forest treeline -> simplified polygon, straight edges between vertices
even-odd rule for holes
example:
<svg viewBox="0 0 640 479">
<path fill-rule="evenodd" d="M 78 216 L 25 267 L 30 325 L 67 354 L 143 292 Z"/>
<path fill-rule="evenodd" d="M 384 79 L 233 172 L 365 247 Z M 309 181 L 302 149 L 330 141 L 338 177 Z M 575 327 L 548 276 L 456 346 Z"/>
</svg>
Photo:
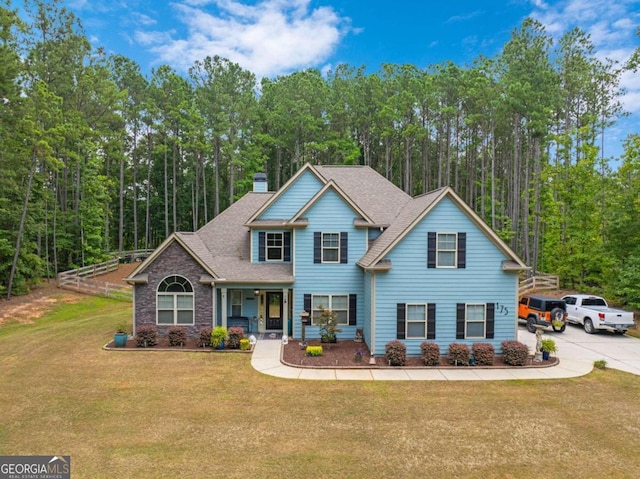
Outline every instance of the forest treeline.
<svg viewBox="0 0 640 479">
<path fill-rule="evenodd" d="M 253 73 L 224 58 L 213 56 L 196 61 L 187 73 L 180 74 L 170 66 L 159 66 L 146 76 L 134 60 L 92 47 L 78 19 L 57 0 L 27 0 L 21 15 L 5 0 L 0 8 L 0 292 L 6 296 L 23 293 L 39 278 L 55 276 L 60 271 L 104 260 L 108 252 L 155 247 L 173 231 L 198 229 L 251 189 L 253 173 L 267 172 L 270 189 L 278 189 L 304 164 L 368 164 L 412 196 L 449 184 L 533 269 L 559 275 L 565 287 L 601 291 L 640 308 L 640 136 L 628 136 L 622 158 L 608 158 L 601 149 L 608 130 L 622 114 L 620 76 L 637 68 L 639 52 L 625 65 L 599 58 L 587 33 L 574 28 L 556 42 L 537 21 L 526 19 L 495 58 L 479 57 L 471 65 L 461 66 L 448 62 L 423 68 L 408 64 L 383 64 L 372 74 L 363 66 L 340 65 L 324 74 L 313 68 L 259 81 Z"/>
</svg>

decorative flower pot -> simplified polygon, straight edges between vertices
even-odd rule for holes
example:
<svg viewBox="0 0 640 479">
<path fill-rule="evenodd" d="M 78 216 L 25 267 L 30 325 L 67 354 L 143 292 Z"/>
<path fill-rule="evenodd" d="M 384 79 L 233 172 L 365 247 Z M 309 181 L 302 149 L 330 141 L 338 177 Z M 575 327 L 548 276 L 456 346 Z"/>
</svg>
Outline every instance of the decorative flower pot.
<svg viewBox="0 0 640 479">
<path fill-rule="evenodd" d="M 542 357 L 544 361 L 549 360 L 550 354 L 550 352 L 546 351 L 542 351 Z"/>
<path fill-rule="evenodd" d="M 114 343 L 115 347 L 125 347 L 128 338 L 128 334 L 126 333 L 115 333 L 114 336 Z"/>
<path fill-rule="evenodd" d="M 225 342 L 223 339 L 220 343 L 220 344 L 217 345 L 215 349 L 219 350 L 223 350 L 225 346 Z"/>
</svg>

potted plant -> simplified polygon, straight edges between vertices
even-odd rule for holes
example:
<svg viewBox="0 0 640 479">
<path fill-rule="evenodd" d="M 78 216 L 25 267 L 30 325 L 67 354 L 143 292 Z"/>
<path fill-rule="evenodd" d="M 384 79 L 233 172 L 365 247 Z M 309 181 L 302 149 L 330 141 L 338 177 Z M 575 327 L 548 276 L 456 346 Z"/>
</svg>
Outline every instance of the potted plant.
<svg viewBox="0 0 640 479">
<path fill-rule="evenodd" d="M 115 347 L 125 347 L 128 337 L 127 323 L 123 321 L 117 326 L 116 331 L 114 335 L 114 343 Z"/>
<path fill-rule="evenodd" d="M 319 317 L 317 317 L 317 324 L 320 326 L 319 329 L 320 336 L 323 343 L 337 343 L 337 333 L 342 331 L 342 329 L 338 327 L 338 322 L 337 315 L 333 311 L 321 308 L 321 313 Z"/>
<path fill-rule="evenodd" d="M 211 334 L 211 345 L 216 349 L 224 349 L 226 337 L 227 337 L 227 329 L 223 326 L 216 326 L 213 330 Z"/>
<path fill-rule="evenodd" d="M 556 344 L 554 340 L 549 338 L 545 338 L 543 339 L 542 340 L 541 348 L 543 359 L 544 360 L 548 360 L 549 358 L 550 353 L 555 353 L 557 350 Z"/>
</svg>

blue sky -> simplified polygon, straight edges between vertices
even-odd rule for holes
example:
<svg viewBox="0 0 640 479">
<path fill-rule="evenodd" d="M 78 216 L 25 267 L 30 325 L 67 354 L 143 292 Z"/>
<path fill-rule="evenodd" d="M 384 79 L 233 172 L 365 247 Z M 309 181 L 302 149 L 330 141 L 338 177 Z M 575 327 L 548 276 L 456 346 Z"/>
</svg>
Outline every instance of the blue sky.
<svg viewBox="0 0 640 479">
<path fill-rule="evenodd" d="M 190 0 L 67 0 L 66 4 L 81 20 L 94 46 L 104 46 L 109 53 L 119 53 L 138 61 L 145 73 L 162 64 L 172 65 L 179 73 L 186 73 L 196 60 L 215 55 L 226 57 L 259 76 L 271 77 L 309 67 L 327 70 L 340 63 L 367 67 L 369 72 L 377 71 L 382 63 L 410 63 L 422 68 L 449 60 L 461 66 L 469 64 L 481 54 L 490 57 L 497 55 L 524 18 L 531 16 L 545 25 L 548 33 L 558 38 L 566 31 L 577 26 L 590 34 L 598 56 L 624 62 L 640 43 L 635 33 L 640 24 L 640 0 L 458 0 L 440 1 L 416 0 Z M 605 156 L 618 155 L 621 151 L 620 141 L 630 132 L 640 132 L 640 72 L 623 76 L 622 85 L 626 90 L 624 105 L 630 116 L 608 132 Z"/>
</svg>

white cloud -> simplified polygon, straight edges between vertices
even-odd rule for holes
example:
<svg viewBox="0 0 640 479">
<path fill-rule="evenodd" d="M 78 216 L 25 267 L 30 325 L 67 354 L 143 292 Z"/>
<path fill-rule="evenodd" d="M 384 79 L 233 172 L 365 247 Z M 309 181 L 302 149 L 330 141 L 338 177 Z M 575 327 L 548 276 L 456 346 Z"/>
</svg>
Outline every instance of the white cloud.
<svg viewBox="0 0 640 479">
<path fill-rule="evenodd" d="M 310 0 L 262 0 L 252 6 L 235 0 L 184 0 L 173 5 L 177 20 L 186 28 L 185 33 L 137 30 L 136 39 L 158 56 L 158 62 L 170 64 L 178 70 L 186 71 L 197 60 L 216 55 L 224 57 L 261 77 L 287 73 L 297 69 L 317 66 L 327 61 L 349 29 L 350 19 L 341 17 L 330 7 L 309 8 Z"/>
</svg>

